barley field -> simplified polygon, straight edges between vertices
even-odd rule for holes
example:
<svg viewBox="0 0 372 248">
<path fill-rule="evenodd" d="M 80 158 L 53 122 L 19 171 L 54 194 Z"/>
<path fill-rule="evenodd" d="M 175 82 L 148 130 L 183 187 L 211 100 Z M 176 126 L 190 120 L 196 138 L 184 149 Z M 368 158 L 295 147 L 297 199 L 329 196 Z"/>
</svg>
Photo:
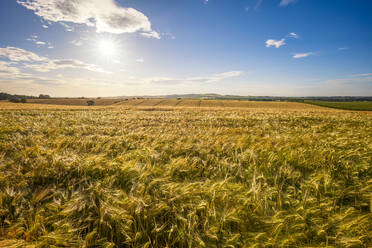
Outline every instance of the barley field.
<svg viewBox="0 0 372 248">
<path fill-rule="evenodd" d="M 119 102 L 108 106 L 65 106 L 57 105 L 0 103 L 0 247 L 236 247 L 372 247 L 372 114 L 329 109 L 300 103 L 140 99 Z"/>
</svg>

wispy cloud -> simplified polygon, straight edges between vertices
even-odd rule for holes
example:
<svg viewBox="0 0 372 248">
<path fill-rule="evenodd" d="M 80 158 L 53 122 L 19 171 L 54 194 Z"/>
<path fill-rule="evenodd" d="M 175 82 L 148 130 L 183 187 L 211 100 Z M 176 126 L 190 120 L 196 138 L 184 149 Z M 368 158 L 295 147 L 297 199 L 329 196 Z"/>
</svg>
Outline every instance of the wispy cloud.
<svg viewBox="0 0 372 248">
<path fill-rule="evenodd" d="M 84 24 L 90 27 L 95 27 L 96 31 L 100 33 L 103 32 L 119 34 L 126 33 L 133 33 L 139 31 L 142 33 L 147 33 L 146 37 L 158 38 L 159 34 L 152 30 L 151 23 L 146 15 L 132 8 L 125 8 L 118 6 L 114 0 L 87 0 L 71 1 L 49 0 L 17 0 L 17 3 L 33 11 L 37 15 L 48 21 L 62 23 L 67 22 L 79 24 Z"/>
<path fill-rule="evenodd" d="M 36 35 L 31 35 L 30 37 L 25 40 L 30 41 L 31 41 L 35 43 L 35 44 L 39 46 L 43 46 L 49 44 L 47 45 L 51 46 L 51 43 L 50 42 L 46 42 L 38 40 L 38 36 Z"/>
<path fill-rule="evenodd" d="M 281 6 L 287 6 L 288 4 L 296 2 L 298 0 L 281 0 L 280 4 L 278 5 Z"/>
<path fill-rule="evenodd" d="M 300 58 L 304 58 L 310 56 L 314 54 L 313 52 L 309 52 L 305 53 L 298 53 L 293 55 L 293 58 L 297 59 Z"/>
<path fill-rule="evenodd" d="M 36 64 L 28 64 L 24 67 L 29 68 L 39 72 L 48 72 L 54 70 L 66 68 L 83 69 L 95 72 L 106 73 L 110 73 L 103 69 L 93 64 L 88 64 L 83 62 L 79 60 L 71 59 L 57 59 L 53 60 L 49 60 L 44 63 Z"/>
<path fill-rule="evenodd" d="M 70 43 L 76 46 L 82 46 L 83 44 L 84 43 L 80 40 L 72 40 Z"/>
<path fill-rule="evenodd" d="M 0 48 L 0 57 L 4 57 L 12 61 L 19 62 L 23 62 L 24 66 L 39 72 L 50 72 L 48 71 L 64 68 L 68 68 L 83 69 L 95 72 L 100 72 L 109 73 L 101 68 L 93 64 L 88 64 L 76 59 L 51 59 L 41 56 L 29 51 L 20 48 L 12 47 L 7 47 L 5 48 Z"/>
<path fill-rule="evenodd" d="M 278 48 L 286 44 L 285 41 L 286 39 L 284 38 L 280 40 L 276 40 L 270 39 L 266 41 L 266 47 L 270 47 L 273 46 L 277 48 Z"/>
<path fill-rule="evenodd" d="M 367 77 L 372 76 L 372 73 L 364 73 L 362 74 L 353 74 L 350 76 L 355 77 Z"/>
<path fill-rule="evenodd" d="M 161 38 L 158 32 L 154 31 L 150 31 L 148 32 L 142 32 L 141 35 L 145 37 L 150 38 L 161 39 Z"/>
<path fill-rule="evenodd" d="M 288 37 L 290 37 L 298 39 L 299 37 L 299 35 L 293 32 L 292 31 L 289 35 L 288 33 Z"/>
<path fill-rule="evenodd" d="M 243 72 L 241 71 L 231 71 L 227 72 L 214 74 L 208 76 L 198 77 L 179 78 L 163 77 L 154 77 L 137 80 L 135 81 L 138 82 L 148 83 L 163 84 L 180 84 L 201 83 L 209 83 L 221 81 L 225 79 L 242 76 Z"/>
<path fill-rule="evenodd" d="M 0 61 L 0 76 L 9 76 L 11 77 L 20 73 L 20 70 L 17 68 L 11 65 L 10 62 Z"/>
<path fill-rule="evenodd" d="M 143 58 L 139 58 L 135 60 L 137 61 L 135 62 L 144 63 L 144 59 Z"/>
<path fill-rule="evenodd" d="M 348 50 L 350 48 L 346 47 L 339 47 L 338 50 Z"/>
<path fill-rule="evenodd" d="M 44 57 L 42 57 L 32 52 L 24 50 L 20 48 L 12 47 L 8 47 L 4 48 L 0 48 L 0 57 L 4 57 L 7 58 L 12 61 L 23 61 L 38 62 L 47 61 L 48 59 Z"/>
<path fill-rule="evenodd" d="M 258 0 L 254 8 L 255 11 L 258 11 L 263 1 L 264 0 Z"/>
</svg>

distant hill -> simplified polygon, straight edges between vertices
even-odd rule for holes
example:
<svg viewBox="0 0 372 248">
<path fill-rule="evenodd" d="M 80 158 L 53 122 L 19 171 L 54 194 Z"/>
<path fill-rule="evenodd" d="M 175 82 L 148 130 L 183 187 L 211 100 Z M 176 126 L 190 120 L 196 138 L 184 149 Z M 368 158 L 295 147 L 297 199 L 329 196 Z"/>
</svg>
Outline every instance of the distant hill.
<svg viewBox="0 0 372 248">
<path fill-rule="evenodd" d="M 153 96 L 149 95 L 139 96 L 120 96 L 116 98 L 153 98 L 160 99 L 158 98 L 171 99 L 211 99 L 218 100 L 216 99 L 231 100 L 241 100 L 262 101 L 304 101 L 308 100 L 315 101 L 337 101 L 341 102 L 360 101 L 372 101 L 372 96 L 330 96 L 324 97 L 320 96 L 304 97 L 288 97 L 266 96 L 250 96 L 228 95 L 224 95 L 209 93 L 211 94 L 183 94 L 161 95 L 157 95 Z"/>
<path fill-rule="evenodd" d="M 182 94 L 160 95 L 153 95 L 131 96 L 102 97 L 102 99 L 131 99 L 136 98 L 159 99 L 207 99 L 216 100 L 220 99 L 225 100 L 240 100 L 263 101 L 294 101 L 298 102 L 307 101 L 321 101 L 342 102 L 365 101 L 372 101 L 372 96 L 329 96 L 325 97 L 321 96 L 297 97 L 273 96 L 249 96 L 229 95 L 225 95 L 210 93 L 206 94 Z M 19 99 L 47 99 L 54 98 L 47 95 L 40 94 L 39 96 L 16 95 L 0 92 L 0 100 Z M 57 97 L 58 99 L 62 98 L 73 99 L 77 99 L 77 97 Z M 84 97 L 80 97 L 81 99 L 85 99 Z"/>
</svg>

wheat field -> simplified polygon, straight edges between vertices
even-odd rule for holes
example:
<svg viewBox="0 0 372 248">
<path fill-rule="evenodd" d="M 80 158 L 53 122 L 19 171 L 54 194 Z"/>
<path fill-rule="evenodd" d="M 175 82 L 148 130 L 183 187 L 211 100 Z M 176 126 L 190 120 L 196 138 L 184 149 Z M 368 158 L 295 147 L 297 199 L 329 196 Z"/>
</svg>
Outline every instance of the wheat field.
<svg viewBox="0 0 372 248">
<path fill-rule="evenodd" d="M 116 103 L 109 106 L 67 106 L 55 105 L 0 103 L 0 247 L 204 247 L 372 247 L 372 114 L 344 111 L 297 103 L 270 103 L 227 101 L 136 99 Z"/>
</svg>

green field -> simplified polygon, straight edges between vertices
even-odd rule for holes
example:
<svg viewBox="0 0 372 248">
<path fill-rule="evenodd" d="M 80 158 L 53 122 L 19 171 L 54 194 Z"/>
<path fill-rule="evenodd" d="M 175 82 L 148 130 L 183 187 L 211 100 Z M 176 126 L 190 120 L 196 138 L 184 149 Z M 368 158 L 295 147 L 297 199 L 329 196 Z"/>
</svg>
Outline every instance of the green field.
<svg viewBox="0 0 372 248">
<path fill-rule="evenodd" d="M 305 103 L 313 104 L 319 106 L 327 107 L 332 108 L 349 110 L 368 111 L 372 111 L 372 101 L 363 101 L 343 102 L 337 102 L 317 101 L 305 101 Z"/>
<path fill-rule="evenodd" d="M 0 103 L 0 247 L 372 247 L 372 114 L 343 111 L 296 103 L 251 103 L 244 107 L 210 106 L 211 102 L 186 102 L 162 107 L 165 102 L 147 103 L 135 99 L 136 103 L 93 107 Z M 194 108 L 208 104 L 209 108 Z M 134 108 L 141 103 L 143 108 Z"/>
</svg>

